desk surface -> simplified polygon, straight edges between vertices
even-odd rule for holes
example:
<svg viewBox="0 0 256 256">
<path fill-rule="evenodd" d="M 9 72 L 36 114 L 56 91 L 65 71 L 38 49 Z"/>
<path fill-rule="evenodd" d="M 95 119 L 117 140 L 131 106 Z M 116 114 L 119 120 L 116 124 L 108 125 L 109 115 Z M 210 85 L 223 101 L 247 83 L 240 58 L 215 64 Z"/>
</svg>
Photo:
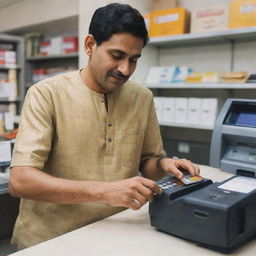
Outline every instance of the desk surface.
<svg viewBox="0 0 256 256">
<path fill-rule="evenodd" d="M 200 247 L 194 243 L 160 232 L 151 227 L 148 212 L 148 205 L 146 205 L 138 211 L 127 210 L 98 222 L 92 224 L 35 246 L 23 250 L 13 254 L 13 256 L 43 256 L 47 255 L 56 256 L 86 256 L 84 255 L 97 256 L 101 255 L 114 256 L 118 255 L 127 256 L 143 256 L 168 255 L 183 256 L 188 254 L 199 256 L 223 255 L 224 254 Z M 214 181 L 221 181 L 228 178 L 233 175 L 207 166 L 200 166 L 201 171 L 201 175 Z M 256 238 L 242 246 L 229 255 L 256 256 Z"/>
</svg>

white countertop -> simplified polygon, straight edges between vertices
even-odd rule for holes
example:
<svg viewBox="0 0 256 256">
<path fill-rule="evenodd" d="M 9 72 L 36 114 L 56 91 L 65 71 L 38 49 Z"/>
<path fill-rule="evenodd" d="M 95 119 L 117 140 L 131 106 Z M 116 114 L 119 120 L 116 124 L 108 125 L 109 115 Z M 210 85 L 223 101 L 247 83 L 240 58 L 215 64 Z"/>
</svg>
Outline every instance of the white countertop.
<svg viewBox="0 0 256 256">
<path fill-rule="evenodd" d="M 162 232 L 158 231 L 150 225 L 148 210 L 148 204 L 137 211 L 128 210 L 112 216 L 103 220 L 84 227 L 56 238 L 10 255 L 17 256 L 44 256 L 48 255 L 55 256 L 94 256 L 98 255 L 115 256 L 147 256 L 166 255 L 183 256 L 190 255 L 201 256 L 224 255 L 218 252 L 203 248 L 195 244 Z M 230 173 L 223 172 L 211 167 L 201 166 L 201 175 L 214 181 L 221 181 L 232 176 Z M 256 237 L 254 239 L 240 247 L 229 255 L 256 256 Z"/>
</svg>

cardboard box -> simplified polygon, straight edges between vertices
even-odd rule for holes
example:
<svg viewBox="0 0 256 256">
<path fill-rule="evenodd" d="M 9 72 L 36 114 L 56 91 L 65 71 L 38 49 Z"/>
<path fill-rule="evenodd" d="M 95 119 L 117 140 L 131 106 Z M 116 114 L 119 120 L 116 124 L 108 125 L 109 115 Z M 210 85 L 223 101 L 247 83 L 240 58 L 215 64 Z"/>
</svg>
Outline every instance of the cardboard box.
<svg viewBox="0 0 256 256">
<path fill-rule="evenodd" d="M 73 53 L 78 51 L 78 38 L 76 37 L 63 37 L 57 36 L 59 37 L 54 37 L 49 40 L 43 41 L 40 43 L 40 47 L 39 54 L 42 55 L 57 55 L 69 53 Z"/>
<path fill-rule="evenodd" d="M 49 55 L 51 44 L 50 46 L 50 41 L 48 40 L 46 41 L 44 41 L 40 42 L 39 53 L 39 55 Z"/>
<path fill-rule="evenodd" d="M 161 10 L 171 8 L 175 8 L 177 5 L 177 0 L 153 0 L 152 3 L 151 10 L 153 11 L 157 10 Z"/>
<path fill-rule="evenodd" d="M 250 73 L 246 72 L 240 71 L 242 72 L 231 72 L 225 73 L 220 75 L 220 82 L 225 83 L 225 82 L 232 83 L 245 83 L 247 80 L 249 76 L 249 74 Z"/>
<path fill-rule="evenodd" d="M 78 51 L 78 38 L 76 37 L 64 37 L 62 41 L 62 46 L 61 46 L 63 54 L 64 53 L 74 53 Z"/>
<path fill-rule="evenodd" d="M 247 27 L 256 26 L 256 0 L 232 0 L 230 4 L 230 13 L 229 26 L 231 29 L 236 28 Z"/>
<path fill-rule="evenodd" d="M 228 29 L 229 19 L 229 5 L 227 4 L 223 4 L 221 5 L 213 6 L 205 8 L 196 9 L 192 11 L 191 18 L 191 25 L 190 32 L 193 33 L 205 32 L 212 31 L 216 31 Z"/>
<path fill-rule="evenodd" d="M 202 75 L 202 81 L 200 82 L 205 83 L 218 83 L 219 81 L 219 73 L 217 72 L 203 72 Z"/>
<path fill-rule="evenodd" d="M 150 37 L 156 37 L 174 35 L 178 34 L 182 34 L 188 32 L 189 20 L 189 15 L 188 11 L 184 8 L 178 7 L 179 8 L 167 9 L 165 10 L 153 11 L 150 16 Z"/>
<path fill-rule="evenodd" d="M 192 74 L 192 69 L 188 67 L 184 67 L 182 66 L 180 67 L 176 67 L 175 72 L 173 76 L 172 83 L 180 83 L 185 82 L 188 76 Z"/>
<path fill-rule="evenodd" d="M 171 83 L 173 76 L 175 72 L 176 67 L 161 67 L 155 66 L 151 67 L 150 68 L 150 69 L 146 78 L 145 84 L 164 84 Z"/>
<path fill-rule="evenodd" d="M 217 114 L 218 102 L 219 101 L 215 98 L 204 98 L 203 100 L 202 98 L 201 111 L 200 120 L 200 124 L 208 126 L 214 126 Z"/>
<path fill-rule="evenodd" d="M 177 97 L 176 96 L 175 105 L 175 122 L 178 123 L 185 123 L 187 122 L 188 106 L 188 100 L 187 98 Z"/>
<path fill-rule="evenodd" d="M 175 121 L 175 98 L 173 97 L 163 97 L 162 112 L 162 121 L 166 122 L 170 122 L 171 123 Z"/>
<path fill-rule="evenodd" d="M 200 83 L 202 82 L 202 78 L 203 74 L 202 72 L 193 72 L 193 73 L 187 76 L 186 81 L 188 83 Z"/>
<path fill-rule="evenodd" d="M 159 123 L 160 121 L 161 123 L 162 118 L 162 114 L 163 98 L 161 97 L 154 97 L 154 102 L 157 118 Z"/>
<path fill-rule="evenodd" d="M 188 101 L 188 117 L 187 119 L 188 123 L 193 124 L 199 124 L 200 122 L 201 109 L 202 99 L 200 98 L 189 98 Z"/>
</svg>

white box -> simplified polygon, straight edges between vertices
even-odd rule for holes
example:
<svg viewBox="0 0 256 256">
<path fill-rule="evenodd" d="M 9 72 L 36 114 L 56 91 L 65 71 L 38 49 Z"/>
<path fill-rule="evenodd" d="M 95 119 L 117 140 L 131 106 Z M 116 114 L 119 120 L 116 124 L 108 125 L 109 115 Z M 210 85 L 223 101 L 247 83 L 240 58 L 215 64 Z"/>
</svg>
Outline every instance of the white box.
<svg viewBox="0 0 256 256">
<path fill-rule="evenodd" d="M 54 37 L 50 39 L 50 42 L 49 55 L 55 55 L 62 54 L 62 37 L 58 36 L 59 37 Z"/>
<path fill-rule="evenodd" d="M 15 68 L 16 66 L 16 52 L 14 51 L 5 51 L 5 57 L 4 55 L 5 61 L 5 66 L 9 68 Z"/>
<path fill-rule="evenodd" d="M 202 99 L 200 98 L 189 98 L 188 101 L 188 111 L 187 122 L 191 124 L 198 124 L 200 123 L 201 107 Z"/>
<path fill-rule="evenodd" d="M 156 84 L 167 83 L 171 83 L 176 67 L 159 67 L 153 66 L 155 67 L 150 67 L 150 69 L 147 76 L 145 83 L 148 84 Z"/>
<path fill-rule="evenodd" d="M 178 123 L 186 123 L 187 121 L 188 105 L 188 100 L 187 98 L 177 97 L 175 100 L 175 122 Z"/>
<path fill-rule="evenodd" d="M 193 70 L 191 68 L 183 66 L 179 67 L 178 66 L 175 70 L 175 72 L 173 76 L 172 83 L 174 83 L 185 82 L 187 77 L 191 74 Z"/>
<path fill-rule="evenodd" d="M 213 128 L 216 119 L 218 104 L 218 100 L 215 98 L 204 98 L 203 100 L 202 98 L 201 113 L 200 124 L 208 126 L 212 126 Z"/>
<path fill-rule="evenodd" d="M 0 163 L 3 162 L 7 162 L 11 161 L 11 142 L 9 141 L 0 141 Z"/>
<path fill-rule="evenodd" d="M 6 131 L 10 131 L 14 130 L 14 115 L 12 113 L 8 112 L 4 113 L 4 119 L 5 129 Z"/>
<path fill-rule="evenodd" d="M 163 97 L 154 97 L 154 102 L 156 113 L 158 120 L 158 122 L 162 121 L 162 117 L 163 101 Z"/>
<path fill-rule="evenodd" d="M 163 101 L 162 112 L 162 121 L 165 122 L 170 122 L 170 123 L 175 121 L 175 98 L 173 97 L 164 97 Z"/>
</svg>

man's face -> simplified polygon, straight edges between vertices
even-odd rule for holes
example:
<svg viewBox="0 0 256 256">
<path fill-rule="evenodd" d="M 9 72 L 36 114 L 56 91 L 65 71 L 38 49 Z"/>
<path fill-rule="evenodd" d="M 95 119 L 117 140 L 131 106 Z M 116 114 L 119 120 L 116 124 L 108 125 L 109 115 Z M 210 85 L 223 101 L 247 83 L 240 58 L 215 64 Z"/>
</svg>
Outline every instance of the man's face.
<svg viewBox="0 0 256 256">
<path fill-rule="evenodd" d="M 104 41 L 101 45 L 97 46 L 96 42 L 92 49 L 91 53 L 89 54 L 90 58 L 88 63 L 89 73 L 92 77 L 91 76 L 91 81 L 93 81 L 95 89 L 101 93 L 109 93 L 113 91 L 119 87 L 126 82 L 135 70 L 138 58 L 141 56 L 141 52 L 143 48 L 143 39 L 136 37 L 129 33 L 119 33 L 113 35 L 108 41 Z"/>
</svg>

